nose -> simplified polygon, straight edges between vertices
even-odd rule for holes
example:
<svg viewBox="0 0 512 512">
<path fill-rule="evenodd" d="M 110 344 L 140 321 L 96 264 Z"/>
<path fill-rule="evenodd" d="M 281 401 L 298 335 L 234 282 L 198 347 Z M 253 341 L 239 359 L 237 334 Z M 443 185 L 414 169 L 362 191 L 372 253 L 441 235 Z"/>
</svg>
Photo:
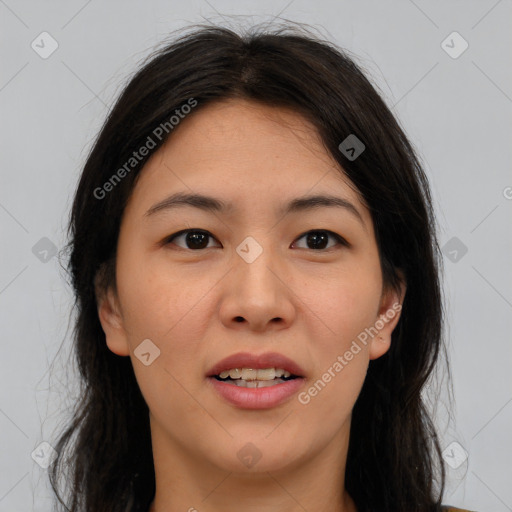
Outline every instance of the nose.
<svg viewBox="0 0 512 512">
<path fill-rule="evenodd" d="M 284 266 L 280 265 L 272 251 L 265 249 L 256 260 L 249 263 L 235 253 L 233 260 L 233 267 L 227 278 L 220 310 L 221 321 L 228 328 L 240 330 L 247 329 L 257 332 L 269 330 L 275 331 L 289 327 L 293 321 L 296 311 L 293 302 L 294 294 L 291 288 L 290 276 L 286 274 Z"/>
</svg>

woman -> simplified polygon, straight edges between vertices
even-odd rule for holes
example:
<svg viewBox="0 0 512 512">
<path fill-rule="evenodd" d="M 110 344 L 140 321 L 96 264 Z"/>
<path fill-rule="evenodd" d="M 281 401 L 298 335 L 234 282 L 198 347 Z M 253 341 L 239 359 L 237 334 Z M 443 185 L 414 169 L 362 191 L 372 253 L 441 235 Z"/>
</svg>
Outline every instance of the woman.
<svg viewBox="0 0 512 512">
<path fill-rule="evenodd" d="M 439 254 L 428 181 L 403 131 L 368 80 L 346 53 L 300 30 L 260 31 L 242 37 L 227 29 L 203 27 L 160 50 L 130 81 L 112 110 L 86 162 L 75 197 L 70 224 L 70 272 L 76 296 L 75 348 L 83 385 L 83 399 L 57 446 L 59 457 L 52 469 L 51 482 L 58 495 L 58 475 L 67 475 L 68 495 L 59 499 L 73 511 L 264 511 L 440 511 L 445 476 L 434 426 L 420 396 L 442 350 L 442 305 L 439 280 Z"/>
</svg>

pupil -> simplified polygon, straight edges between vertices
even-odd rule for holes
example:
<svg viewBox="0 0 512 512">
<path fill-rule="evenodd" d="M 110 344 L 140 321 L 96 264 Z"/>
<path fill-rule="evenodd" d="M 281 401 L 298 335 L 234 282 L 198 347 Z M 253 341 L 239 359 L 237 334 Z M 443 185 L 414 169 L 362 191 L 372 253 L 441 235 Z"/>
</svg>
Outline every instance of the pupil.
<svg viewBox="0 0 512 512">
<path fill-rule="evenodd" d="M 192 249 L 199 249 L 207 247 L 207 237 L 205 233 L 197 232 L 189 232 L 186 237 L 187 245 Z"/>
<path fill-rule="evenodd" d="M 328 241 L 328 237 L 325 233 L 317 232 L 315 233 L 311 233 L 308 235 L 307 240 L 308 244 L 311 243 L 314 247 L 311 248 L 315 249 L 322 249 L 326 247 Z M 323 239 L 319 242 L 319 239 Z"/>
</svg>

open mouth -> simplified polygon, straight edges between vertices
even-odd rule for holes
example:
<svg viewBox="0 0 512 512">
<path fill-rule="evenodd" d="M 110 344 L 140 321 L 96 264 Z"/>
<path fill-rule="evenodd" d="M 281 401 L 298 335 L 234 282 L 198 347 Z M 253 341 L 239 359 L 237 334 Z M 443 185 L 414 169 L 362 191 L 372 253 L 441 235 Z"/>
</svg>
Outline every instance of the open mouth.
<svg viewBox="0 0 512 512">
<path fill-rule="evenodd" d="M 224 371 L 219 374 L 213 376 L 216 380 L 244 388 L 261 388 L 275 386 L 297 378 L 299 377 L 285 370 L 272 368 L 264 369 L 247 369 L 236 369 Z"/>
<path fill-rule="evenodd" d="M 246 358 L 245 362 L 246 366 L 231 366 L 231 364 L 222 363 L 212 370 L 208 378 L 213 390 L 225 400 L 235 406 L 242 409 L 266 409 L 276 407 L 288 400 L 299 391 L 305 382 L 305 378 L 300 375 L 300 368 L 287 360 L 283 361 L 288 369 L 267 365 L 270 361 L 263 363 L 258 361 L 254 364 Z M 235 363 L 239 362 L 239 357 Z M 255 366 L 260 366 L 256 370 Z"/>
<path fill-rule="evenodd" d="M 295 376 L 291 376 L 287 378 L 275 378 L 271 380 L 265 380 L 267 381 L 259 380 L 232 379 L 229 377 L 223 379 L 218 376 L 214 376 L 215 379 L 219 381 L 228 383 L 236 386 L 250 388 L 258 388 L 269 387 L 289 381 L 298 378 Z"/>
</svg>

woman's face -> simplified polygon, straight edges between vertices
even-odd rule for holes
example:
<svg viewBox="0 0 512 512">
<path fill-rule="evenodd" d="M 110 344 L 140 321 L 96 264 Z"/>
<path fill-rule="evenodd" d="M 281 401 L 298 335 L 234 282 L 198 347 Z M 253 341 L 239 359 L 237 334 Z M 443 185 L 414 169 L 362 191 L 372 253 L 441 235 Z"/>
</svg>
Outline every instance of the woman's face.
<svg viewBox="0 0 512 512">
<path fill-rule="evenodd" d="M 314 128 L 296 113 L 240 100 L 230 100 L 208 105 L 180 122 L 165 145 L 153 155 L 142 171 L 122 218 L 116 262 L 117 296 L 110 292 L 100 300 L 99 314 L 110 350 L 119 355 L 130 356 L 139 386 L 149 407 L 155 460 L 168 454 L 191 463 L 233 472 L 282 471 L 324 456 L 337 464 L 346 454 L 351 412 L 362 386 L 370 359 L 378 358 L 388 350 L 392 331 L 398 321 L 400 296 L 391 292 L 384 294 L 381 270 L 371 215 L 335 161 L 326 153 Z M 269 353 L 280 354 L 294 362 L 300 378 L 260 389 L 243 387 L 209 376 L 217 364 L 226 357 L 241 353 L 258 356 Z M 229 206 L 223 209 L 207 202 L 165 204 L 166 199 L 178 193 L 207 196 Z M 258 360 L 262 368 L 286 369 L 288 364 L 272 357 Z M 297 202 L 311 196 L 338 198 L 338 204 L 318 200 Z M 250 360 L 228 363 L 231 368 L 259 366 Z M 170 239 L 173 234 L 189 228 L 191 232 Z"/>
</svg>

